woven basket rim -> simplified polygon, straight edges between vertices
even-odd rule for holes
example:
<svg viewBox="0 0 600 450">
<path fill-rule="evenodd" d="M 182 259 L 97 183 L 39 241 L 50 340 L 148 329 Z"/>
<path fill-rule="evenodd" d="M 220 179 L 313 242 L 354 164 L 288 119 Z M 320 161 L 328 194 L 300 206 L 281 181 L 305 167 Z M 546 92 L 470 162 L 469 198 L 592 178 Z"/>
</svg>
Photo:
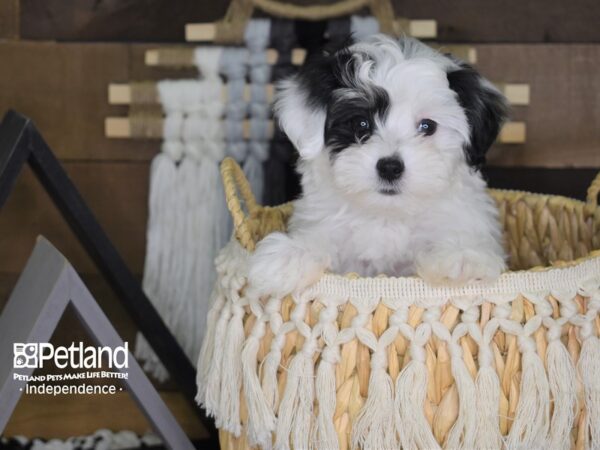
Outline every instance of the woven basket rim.
<svg viewBox="0 0 600 450">
<path fill-rule="evenodd" d="M 600 250 L 596 250 L 585 256 L 559 266 L 538 267 L 526 270 L 506 271 L 494 283 L 473 283 L 457 286 L 433 286 L 428 284 L 418 276 L 400 277 L 390 277 L 383 275 L 375 277 L 363 277 L 352 274 L 339 275 L 341 274 L 326 273 L 303 295 L 314 296 L 336 296 L 377 301 L 381 299 L 391 307 L 396 308 L 402 303 L 417 304 L 424 307 L 440 306 L 450 299 L 457 301 L 464 299 L 473 304 L 477 304 L 487 301 L 495 303 L 507 303 L 520 294 L 531 296 L 552 294 L 560 297 L 574 295 L 584 285 L 597 282 L 600 278 Z"/>
<path fill-rule="evenodd" d="M 352 273 L 343 274 L 327 272 L 307 291 L 303 295 L 323 295 L 362 298 L 395 299 L 390 302 L 412 302 L 418 298 L 425 307 L 440 303 L 440 299 L 452 298 L 456 299 L 467 298 L 472 302 L 492 301 L 497 303 L 523 292 L 528 292 L 532 294 L 555 292 L 557 296 L 563 291 L 576 292 L 579 286 L 591 279 L 597 279 L 600 273 L 600 249 L 592 251 L 586 255 L 569 261 L 557 261 L 554 265 L 536 266 L 526 269 L 505 271 L 494 283 L 474 283 L 458 286 L 430 286 L 417 276 L 409 276 L 399 277 L 382 274 L 372 277 L 367 277 Z M 563 196 L 530 192 L 521 190 L 489 189 L 489 192 L 498 197 L 517 196 L 543 198 L 571 205 L 575 209 L 581 209 L 585 215 L 587 202 Z M 275 206 L 259 206 L 259 210 L 283 209 L 293 207 L 293 201 Z M 591 216 L 598 212 L 600 208 L 596 208 Z"/>
</svg>

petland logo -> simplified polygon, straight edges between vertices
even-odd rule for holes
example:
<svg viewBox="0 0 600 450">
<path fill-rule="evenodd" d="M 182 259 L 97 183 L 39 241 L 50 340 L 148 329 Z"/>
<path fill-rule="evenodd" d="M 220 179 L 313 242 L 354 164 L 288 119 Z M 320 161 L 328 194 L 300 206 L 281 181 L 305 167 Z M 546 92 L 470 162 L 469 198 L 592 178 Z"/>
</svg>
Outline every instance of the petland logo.
<svg viewBox="0 0 600 450">
<path fill-rule="evenodd" d="M 13 347 L 14 363 L 13 365 L 15 369 L 20 369 L 29 368 L 34 369 L 43 368 L 46 362 L 52 361 L 57 368 L 63 369 L 68 367 L 72 369 L 99 369 L 103 368 L 103 358 L 107 363 L 107 367 L 111 369 L 119 369 L 128 368 L 128 361 L 129 351 L 127 342 L 122 346 L 115 347 L 114 349 L 110 347 L 100 347 L 84 346 L 81 341 L 77 344 L 73 343 L 68 347 L 62 346 L 55 347 L 50 343 L 14 343 Z"/>
</svg>

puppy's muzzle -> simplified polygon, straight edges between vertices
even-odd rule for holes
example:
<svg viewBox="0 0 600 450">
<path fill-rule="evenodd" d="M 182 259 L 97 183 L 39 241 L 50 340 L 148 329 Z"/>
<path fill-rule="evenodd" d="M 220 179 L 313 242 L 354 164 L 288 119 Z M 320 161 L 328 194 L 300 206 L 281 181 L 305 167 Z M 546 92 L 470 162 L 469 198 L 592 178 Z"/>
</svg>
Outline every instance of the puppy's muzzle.
<svg viewBox="0 0 600 450">
<path fill-rule="evenodd" d="M 390 183 L 391 183 L 399 179 L 404 171 L 404 164 L 399 158 L 395 157 L 387 157 L 379 159 L 376 165 L 376 169 L 380 178 Z"/>
</svg>

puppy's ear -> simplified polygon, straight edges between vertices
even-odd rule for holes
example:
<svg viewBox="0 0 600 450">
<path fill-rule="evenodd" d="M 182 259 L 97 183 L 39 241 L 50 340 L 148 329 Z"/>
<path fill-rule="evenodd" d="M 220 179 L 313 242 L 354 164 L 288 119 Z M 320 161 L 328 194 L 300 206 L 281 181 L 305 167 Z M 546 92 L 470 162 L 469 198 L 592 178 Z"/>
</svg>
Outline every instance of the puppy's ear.
<svg viewBox="0 0 600 450">
<path fill-rule="evenodd" d="M 299 79 L 300 75 L 298 74 L 288 79 L 282 81 L 278 84 L 275 105 L 275 113 L 282 129 L 296 148 L 303 159 L 313 159 L 324 148 L 324 127 L 326 115 L 326 110 L 318 105 L 313 104 L 309 101 L 308 94 Z"/>
<path fill-rule="evenodd" d="M 488 81 L 466 63 L 460 63 L 458 67 L 450 68 L 447 74 L 450 88 L 457 93 L 460 104 L 464 108 L 470 129 L 470 143 L 465 149 L 467 160 L 471 166 L 478 168 L 485 163 L 485 155 L 498 136 L 500 130 L 508 115 L 508 107 L 506 98 Z"/>
<path fill-rule="evenodd" d="M 274 108 L 281 127 L 295 146 L 303 159 L 313 159 L 325 148 L 324 137 L 327 108 L 333 93 L 337 88 L 341 87 L 348 74 L 353 68 L 351 61 L 351 54 L 347 47 L 352 43 L 349 39 L 343 46 L 333 49 L 324 49 L 321 54 L 312 56 L 305 64 L 298 73 L 289 78 L 278 83 Z"/>
</svg>

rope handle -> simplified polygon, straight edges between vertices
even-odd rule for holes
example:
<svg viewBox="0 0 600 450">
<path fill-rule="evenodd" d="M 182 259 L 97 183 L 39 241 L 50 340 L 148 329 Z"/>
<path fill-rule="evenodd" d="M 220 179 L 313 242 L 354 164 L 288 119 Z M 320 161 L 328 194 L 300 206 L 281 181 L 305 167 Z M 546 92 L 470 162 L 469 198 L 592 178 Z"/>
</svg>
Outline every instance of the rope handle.
<svg viewBox="0 0 600 450">
<path fill-rule="evenodd" d="M 241 168 L 233 158 L 227 157 L 222 162 L 220 168 L 227 206 L 233 219 L 234 226 L 236 237 L 243 247 L 250 251 L 254 250 L 255 246 L 254 240 L 250 231 L 249 220 L 257 212 L 260 207 L 257 203 L 247 179 Z M 248 214 L 244 213 L 243 204 L 246 208 Z"/>
<path fill-rule="evenodd" d="M 598 206 L 598 196 L 600 192 L 600 171 L 590 185 L 587 192 L 587 209 L 592 213 Z"/>
</svg>

